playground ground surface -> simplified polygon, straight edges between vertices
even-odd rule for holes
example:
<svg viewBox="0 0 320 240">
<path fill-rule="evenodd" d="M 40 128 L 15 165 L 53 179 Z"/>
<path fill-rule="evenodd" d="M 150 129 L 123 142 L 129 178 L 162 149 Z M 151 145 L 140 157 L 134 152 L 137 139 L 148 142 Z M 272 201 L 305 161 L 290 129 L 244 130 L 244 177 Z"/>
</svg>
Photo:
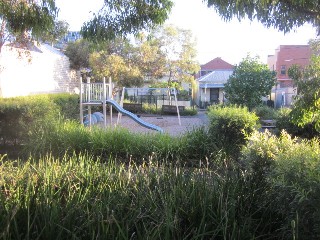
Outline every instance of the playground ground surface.
<svg viewBox="0 0 320 240">
<path fill-rule="evenodd" d="M 180 116 L 181 125 L 179 125 L 179 120 L 177 115 L 141 115 L 140 118 L 146 122 L 159 126 L 163 129 L 164 133 L 168 134 L 172 136 L 178 136 L 190 131 L 195 128 L 208 125 L 208 118 L 206 112 L 200 110 L 197 115 L 193 116 Z M 156 133 L 156 131 L 151 129 L 146 128 L 142 126 L 129 117 L 122 115 L 118 125 L 127 129 L 132 132 L 139 133 Z M 112 125 L 115 126 L 118 118 L 118 114 L 114 114 L 112 120 Z M 109 125 L 110 119 L 108 116 L 107 120 Z"/>
</svg>

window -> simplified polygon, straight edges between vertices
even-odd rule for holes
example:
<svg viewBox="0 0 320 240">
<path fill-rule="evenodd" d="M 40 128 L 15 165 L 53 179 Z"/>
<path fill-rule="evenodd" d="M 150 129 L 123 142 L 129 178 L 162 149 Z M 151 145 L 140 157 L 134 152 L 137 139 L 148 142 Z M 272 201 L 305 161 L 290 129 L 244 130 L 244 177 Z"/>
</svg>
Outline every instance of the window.
<svg viewBox="0 0 320 240">
<path fill-rule="evenodd" d="M 282 65 L 281 68 L 280 74 L 282 75 L 286 75 L 286 65 Z"/>
</svg>

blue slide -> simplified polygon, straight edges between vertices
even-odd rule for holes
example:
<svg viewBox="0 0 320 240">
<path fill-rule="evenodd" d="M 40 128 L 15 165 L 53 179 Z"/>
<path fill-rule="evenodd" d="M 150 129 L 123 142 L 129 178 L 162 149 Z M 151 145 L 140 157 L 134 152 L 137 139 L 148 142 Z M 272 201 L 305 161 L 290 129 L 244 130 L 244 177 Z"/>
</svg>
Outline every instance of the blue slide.
<svg viewBox="0 0 320 240">
<path fill-rule="evenodd" d="M 163 129 L 158 126 L 157 126 L 153 124 L 148 123 L 137 117 L 137 115 L 136 115 L 131 112 L 124 109 L 115 101 L 111 99 L 105 101 L 107 102 L 105 103 L 110 104 L 115 107 L 117 111 L 129 117 L 142 126 L 147 128 L 150 129 L 158 131 L 162 133 L 163 133 Z"/>
</svg>

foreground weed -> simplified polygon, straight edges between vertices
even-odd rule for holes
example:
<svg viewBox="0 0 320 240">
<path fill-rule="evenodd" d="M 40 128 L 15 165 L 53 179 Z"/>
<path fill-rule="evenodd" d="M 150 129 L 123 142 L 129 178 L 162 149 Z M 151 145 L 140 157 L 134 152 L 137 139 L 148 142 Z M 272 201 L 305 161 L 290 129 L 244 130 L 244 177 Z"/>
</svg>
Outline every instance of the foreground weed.
<svg viewBox="0 0 320 240">
<path fill-rule="evenodd" d="M 1 194 L 0 209 L 1 213 L 0 222 L 1 236 L 5 239 L 58 239 L 166 239 L 200 239 L 204 238 L 225 239 L 252 239 L 257 233 L 253 230 L 257 227 L 249 225 L 250 214 L 239 208 L 240 199 L 245 196 L 242 192 L 243 180 L 222 175 L 203 167 L 195 168 L 184 168 L 170 162 L 158 161 L 152 156 L 139 163 L 130 160 L 127 164 L 119 164 L 116 159 L 111 158 L 107 161 L 84 154 L 75 154 L 70 157 L 55 158 L 49 155 L 38 160 L 30 159 L 26 162 L 10 162 L 1 165 L 1 184 L 4 190 Z"/>
</svg>

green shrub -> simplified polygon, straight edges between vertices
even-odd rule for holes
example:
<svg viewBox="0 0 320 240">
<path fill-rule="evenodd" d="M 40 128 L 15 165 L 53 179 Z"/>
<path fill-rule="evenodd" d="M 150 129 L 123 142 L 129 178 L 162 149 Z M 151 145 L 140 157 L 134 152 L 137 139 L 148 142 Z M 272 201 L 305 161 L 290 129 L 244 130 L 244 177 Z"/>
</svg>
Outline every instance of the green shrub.
<svg viewBox="0 0 320 240">
<path fill-rule="evenodd" d="M 10 143 L 15 142 L 23 142 L 27 140 L 30 129 L 39 126 L 44 123 L 50 121 L 55 121 L 59 116 L 59 108 L 46 96 L 32 96 L 30 97 L 22 97 L 10 98 L 6 99 L 4 98 L 0 99 L 0 134 L 4 143 L 8 142 Z"/>
<path fill-rule="evenodd" d="M 290 239 L 318 239 L 320 235 L 320 150 L 320 146 L 319 141 L 314 139 L 310 141 L 293 138 L 283 130 L 279 138 L 269 133 L 256 133 L 250 139 L 249 144 L 242 150 L 242 163 L 244 168 L 249 173 L 251 185 L 255 188 L 258 186 L 265 186 L 269 188 L 268 193 L 255 193 L 264 196 L 265 200 L 269 203 L 269 208 L 274 216 L 274 220 L 279 224 L 281 230 L 278 234 L 279 238 Z"/>
<path fill-rule="evenodd" d="M 79 102 L 79 95 L 75 94 L 63 93 L 58 93 L 54 94 L 48 94 L 49 99 L 53 101 L 55 104 L 59 106 L 59 111 L 62 116 L 66 119 L 75 120 L 79 120 L 80 107 Z"/>
<path fill-rule="evenodd" d="M 292 122 L 292 118 L 290 114 L 291 113 L 291 109 L 287 108 L 283 108 L 279 110 L 278 111 L 278 112 L 276 120 L 276 126 L 279 132 L 279 133 L 283 130 L 284 130 L 293 136 L 295 136 L 310 139 L 319 136 L 319 134 L 315 129 L 315 124 L 309 124 L 303 127 L 301 127 L 297 125 Z"/>
<path fill-rule="evenodd" d="M 183 116 L 192 116 L 197 115 L 198 112 L 196 108 L 192 107 L 185 107 L 185 110 L 180 112 L 180 115 Z"/>
<path fill-rule="evenodd" d="M 255 113 L 259 118 L 260 119 L 275 119 L 277 116 L 277 110 L 268 106 L 264 105 L 263 106 L 257 107 L 253 109 L 253 113 L 254 111 Z"/>
<path fill-rule="evenodd" d="M 255 129 L 257 125 L 258 117 L 254 113 L 250 113 L 247 108 L 234 106 L 225 107 L 217 105 L 219 106 L 210 106 L 208 109 L 208 114 L 210 122 L 209 127 L 209 134 L 211 139 L 218 149 L 221 149 L 227 156 L 232 158 L 237 159 L 239 153 L 242 146 L 246 144 L 248 138 Z"/>
</svg>

